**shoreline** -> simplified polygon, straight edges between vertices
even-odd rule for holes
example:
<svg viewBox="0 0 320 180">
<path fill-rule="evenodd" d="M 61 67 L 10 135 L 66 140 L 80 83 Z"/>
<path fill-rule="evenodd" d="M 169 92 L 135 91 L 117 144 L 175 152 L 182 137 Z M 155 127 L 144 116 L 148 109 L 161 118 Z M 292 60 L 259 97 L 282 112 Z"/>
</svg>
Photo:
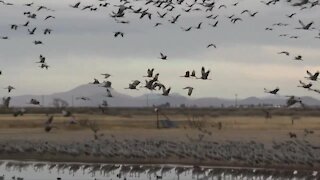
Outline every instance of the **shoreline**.
<svg viewBox="0 0 320 180">
<path fill-rule="evenodd" d="M 146 160 L 142 159 L 130 159 L 123 157 L 118 157 L 114 158 L 108 157 L 100 158 L 102 157 L 88 157 L 86 156 L 74 157 L 66 155 L 54 155 L 42 154 L 44 155 L 11 153 L 9 154 L 0 154 L 0 162 L 8 162 L 12 161 L 21 162 L 32 162 L 54 164 L 91 164 L 105 164 L 128 165 L 139 165 L 146 166 L 150 165 L 154 166 L 169 165 L 167 166 L 190 167 L 194 167 L 196 166 L 204 168 L 210 168 L 233 169 L 241 169 L 270 170 L 275 171 L 279 169 L 287 171 L 293 170 L 304 171 L 320 171 L 320 163 L 313 165 L 312 167 L 307 165 L 288 165 L 284 164 L 264 165 L 257 165 L 253 166 L 246 163 L 229 162 L 209 161 L 204 161 L 200 162 L 194 159 L 169 159 L 165 160 L 161 159 L 150 158 Z"/>
<path fill-rule="evenodd" d="M 133 165 L 150 166 L 161 166 L 184 167 L 197 167 L 215 169 L 222 169 L 255 170 L 267 170 L 276 171 L 280 169 L 283 171 L 320 171 L 320 165 L 315 167 L 309 168 L 302 166 L 290 166 L 284 167 L 283 165 L 265 166 L 249 166 L 237 164 L 223 163 L 201 163 L 183 162 L 165 161 L 167 162 L 153 161 L 148 161 L 150 162 L 136 160 L 132 161 L 99 161 L 95 160 L 83 162 L 70 160 L 71 159 L 61 159 L 57 158 L 53 160 L 54 159 L 41 159 L 37 158 L 37 159 L 33 158 L 29 159 L 28 158 L 22 159 L 13 158 L 7 159 L 2 159 L 0 155 L 0 162 L 7 162 L 38 163 L 42 163 L 47 165 L 54 164 L 62 164 L 75 165 L 73 164 L 82 165 L 98 165 L 96 164 L 105 165 L 128 165 L 135 166 Z"/>
</svg>

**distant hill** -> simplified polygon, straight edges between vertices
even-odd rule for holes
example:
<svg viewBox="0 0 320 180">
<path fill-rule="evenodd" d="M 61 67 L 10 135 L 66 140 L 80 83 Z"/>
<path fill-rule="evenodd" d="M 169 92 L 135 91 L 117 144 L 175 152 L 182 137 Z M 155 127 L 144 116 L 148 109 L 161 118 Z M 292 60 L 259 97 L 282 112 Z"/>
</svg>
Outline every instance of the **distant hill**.
<svg viewBox="0 0 320 180">
<path fill-rule="evenodd" d="M 138 97 L 134 97 L 116 92 L 114 89 L 111 89 L 112 95 L 115 97 L 111 98 L 104 97 L 106 93 L 104 88 L 95 85 L 85 84 L 77 87 L 71 90 L 66 92 L 56 93 L 49 95 L 42 96 L 38 95 L 25 95 L 12 97 L 11 106 L 18 107 L 22 107 L 33 106 L 28 104 L 31 98 L 35 98 L 41 102 L 43 101 L 45 106 L 53 106 L 53 99 L 58 98 L 63 99 L 68 102 L 71 107 L 72 103 L 74 107 L 95 107 L 102 103 L 103 100 L 107 100 L 109 106 L 114 107 L 142 107 L 155 105 L 159 105 L 167 103 L 170 103 L 171 106 L 179 106 L 184 103 L 187 106 L 210 107 L 219 107 L 223 106 L 225 107 L 232 106 L 236 103 L 234 99 L 227 99 L 211 97 L 203 98 L 192 98 L 188 97 L 175 93 L 172 94 L 168 97 L 162 96 L 158 94 L 146 94 Z M 272 96 L 260 98 L 254 97 L 250 97 L 243 99 L 238 100 L 238 105 L 253 105 L 264 104 L 281 105 L 285 105 L 286 99 L 282 97 Z M 306 96 L 307 97 L 302 97 L 302 101 L 307 105 L 312 106 L 320 106 L 320 101 L 314 98 Z M 90 98 L 89 101 L 78 100 L 75 98 L 83 96 Z"/>
</svg>

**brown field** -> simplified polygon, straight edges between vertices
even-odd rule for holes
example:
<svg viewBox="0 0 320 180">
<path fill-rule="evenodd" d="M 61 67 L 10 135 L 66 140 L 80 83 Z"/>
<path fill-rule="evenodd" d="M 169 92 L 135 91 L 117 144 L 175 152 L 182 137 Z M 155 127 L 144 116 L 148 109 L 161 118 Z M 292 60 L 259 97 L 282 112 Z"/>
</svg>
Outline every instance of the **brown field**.
<svg viewBox="0 0 320 180">
<path fill-rule="evenodd" d="M 35 113 L 17 117 L 13 117 L 12 114 L 0 114 L 0 139 L 13 138 L 38 138 L 45 139 L 47 138 L 60 140 L 62 135 L 64 140 L 72 139 L 73 136 L 80 136 L 84 138 L 92 138 L 90 129 L 85 124 L 89 122 L 95 122 L 99 128 L 99 132 L 109 135 L 113 134 L 120 137 L 159 138 L 169 138 L 174 137 L 182 140 L 188 134 L 200 134 L 199 127 L 213 134 L 204 137 L 219 140 L 256 140 L 262 142 L 289 138 L 288 132 L 293 132 L 297 134 L 299 138 L 307 138 L 311 141 L 320 142 L 320 115 L 318 110 L 284 110 L 278 109 L 270 110 L 272 118 L 266 119 L 264 112 L 260 109 L 244 109 L 240 110 L 230 109 L 221 110 L 217 109 L 190 109 L 186 110 L 176 109 L 166 109 L 162 110 L 167 117 L 178 125 L 178 128 L 168 129 L 163 128 L 159 129 L 156 128 L 156 113 L 151 109 L 127 109 L 123 108 L 119 109 L 108 109 L 105 115 L 94 109 L 87 109 L 85 113 L 78 113 L 74 114 L 78 123 L 74 125 L 67 124 L 71 117 L 64 117 L 60 114 L 54 114 L 54 126 L 58 127 L 49 133 L 45 133 L 42 126 L 48 117 L 43 112 L 48 112 L 48 110 L 42 112 L 37 109 L 31 110 Z M 304 129 L 313 130 L 315 134 L 304 137 Z M 223 129 L 219 130 L 217 126 L 220 121 Z M 167 119 L 160 114 L 158 119 Z"/>
</svg>

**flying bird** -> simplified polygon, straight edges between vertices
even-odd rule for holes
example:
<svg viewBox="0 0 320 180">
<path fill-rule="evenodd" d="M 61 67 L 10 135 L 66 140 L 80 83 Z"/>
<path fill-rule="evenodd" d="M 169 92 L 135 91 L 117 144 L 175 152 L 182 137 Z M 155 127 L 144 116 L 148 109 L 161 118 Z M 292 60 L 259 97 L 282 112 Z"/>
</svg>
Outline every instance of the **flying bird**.
<svg viewBox="0 0 320 180">
<path fill-rule="evenodd" d="M 122 37 L 124 37 L 124 33 L 122 32 L 118 32 L 120 31 L 114 33 L 114 37 L 118 37 L 120 35 Z"/>
<path fill-rule="evenodd" d="M 212 44 L 207 45 L 207 48 L 212 47 L 217 48 L 216 45 L 211 43 Z"/>
<path fill-rule="evenodd" d="M 285 54 L 287 56 L 291 55 L 290 54 L 290 53 L 286 51 L 282 51 L 282 52 L 277 53 L 280 54 Z"/>
<path fill-rule="evenodd" d="M 187 89 L 188 91 L 188 96 L 191 96 L 192 93 L 194 88 L 189 86 L 186 87 L 182 89 Z"/>
<path fill-rule="evenodd" d="M 8 89 L 8 93 L 9 93 L 16 88 L 14 88 L 14 87 L 9 85 L 9 86 L 4 89 Z"/>
<path fill-rule="evenodd" d="M 297 86 L 297 87 L 301 87 L 306 89 L 310 89 L 311 88 L 313 84 L 311 83 L 305 84 L 307 83 L 305 83 L 300 80 L 299 83 L 302 84 Z"/>
<path fill-rule="evenodd" d="M 276 94 L 278 93 L 280 89 L 278 87 L 273 90 L 266 90 L 268 89 L 264 88 L 265 93 L 269 93 L 274 95 L 278 95 Z"/>
<path fill-rule="evenodd" d="M 319 75 L 319 71 L 317 71 L 317 72 L 313 74 L 309 71 L 308 70 L 306 71 L 308 75 L 309 76 L 304 78 L 311 80 L 312 81 L 317 81 Z"/>
<path fill-rule="evenodd" d="M 160 59 L 165 60 L 167 60 L 167 55 L 165 55 L 162 53 L 160 53 L 160 57 L 161 55 Z"/>
<path fill-rule="evenodd" d="M 107 73 L 104 73 L 100 75 L 103 75 L 105 79 L 109 78 L 111 75 Z"/>
</svg>

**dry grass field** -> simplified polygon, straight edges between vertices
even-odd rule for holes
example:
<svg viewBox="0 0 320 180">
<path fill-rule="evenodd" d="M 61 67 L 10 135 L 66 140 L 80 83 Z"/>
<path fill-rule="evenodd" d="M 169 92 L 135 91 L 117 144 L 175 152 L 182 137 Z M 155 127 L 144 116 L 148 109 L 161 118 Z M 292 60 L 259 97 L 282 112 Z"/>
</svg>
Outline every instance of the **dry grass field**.
<svg viewBox="0 0 320 180">
<path fill-rule="evenodd" d="M 273 140 L 285 139 L 289 139 L 288 132 L 293 132 L 297 134 L 298 138 L 305 138 L 316 143 L 320 143 L 320 115 L 318 116 L 318 110 L 286 110 L 282 111 L 277 109 L 271 110 L 272 118 L 266 118 L 262 110 L 224 110 L 192 109 L 187 111 L 167 109 L 162 111 L 166 116 L 177 124 L 179 128 L 163 129 L 156 129 L 157 116 L 151 109 L 124 109 L 117 111 L 112 109 L 105 114 L 93 111 L 88 111 L 84 113 L 74 113 L 77 124 L 69 125 L 70 117 L 63 117 L 60 113 L 50 114 L 54 116 L 53 124 L 55 128 L 51 132 L 47 133 L 43 130 L 44 123 L 49 117 L 43 113 L 36 112 L 17 117 L 12 116 L 12 114 L 0 114 L 0 139 L 15 138 L 19 139 L 28 138 L 59 140 L 72 140 L 76 137 L 87 138 L 92 138 L 92 131 L 85 125 L 89 122 L 94 122 L 99 129 L 99 133 L 106 135 L 114 135 L 120 138 L 128 138 L 132 137 L 137 138 L 148 138 L 179 139 L 185 139 L 186 135 L 197 137 L 200 133 L 206 138 L 218 140 L 254 140 L 267 143 Z M 306 136 L 304 132 L 305 129 L 314 131 L 314 134 Z M 166 119 L 166 117 L 160 114 L 158 119 Z M 221 123 L 221 129 L 217 128 L 219 123 Z"/>
</svg>

